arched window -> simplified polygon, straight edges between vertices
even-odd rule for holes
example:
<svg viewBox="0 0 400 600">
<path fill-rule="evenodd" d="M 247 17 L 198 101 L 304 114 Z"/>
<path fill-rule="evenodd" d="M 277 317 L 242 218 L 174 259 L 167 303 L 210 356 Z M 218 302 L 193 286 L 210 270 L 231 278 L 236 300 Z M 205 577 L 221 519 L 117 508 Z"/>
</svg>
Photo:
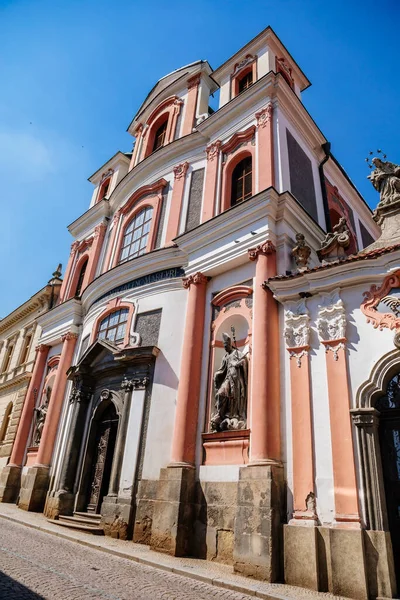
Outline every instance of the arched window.
<svg viewBox="0 0 400 600">
<path fill-rule="evenodd" d="M 119 263 L 121 263 L 134 257 L 140 256 L 146 252 L 148 242 L 149 234 L 153 212 L 153 207 L 147 206 L 135 215 L 126 228 L 123 237 Z"/>
<path fill-rule="evenodd" d="M 252 196 L 252 159 L 250 155 L 239 162 L 234 169 L 232 175 L 231 202 L 231 206 L 234 206 L 238 203 Z"/>
<path fill-rule="evenodd" d="M 165 141 L 168 120 L 165 120 L 158 128 L 155 133 L 154 137 L 154 141 L 152 151 L 153 152 L 164 145 Z"/>
<path fill-rule="evenodd" d="M 253 73 L 251 68 L 247 73 L 243 74 L 238 80 L 238 92 L 239 94 L 245 90 L 252 85 L 253 81 Z"/>
<path fill-rule="evenodd" d="M 1 426 L 0 433 L 0 443 L 4 441 L 7 431 L 11 416 L 12 408 L 13 407 L 12 402 L 10 402 L 7 407 L 5 412 Z"/>
<path fill-rule="evenodd" d="M 75 291 L 75 296 L 79 296 L 81 295 L 82 287 L 84 280 L 88 262 L 88 260 L 85 260 L 85 261 L 81 267 Z"/>
<path fill-rule="evenodd" d="M 128 308 L 123 308 L 107 315 L 100 323 L 98 330 L 98 339 L 105 339 L 115 343 L 119 343 L 124 341 L 126 330 L 129 312 Z"/>
</svg>

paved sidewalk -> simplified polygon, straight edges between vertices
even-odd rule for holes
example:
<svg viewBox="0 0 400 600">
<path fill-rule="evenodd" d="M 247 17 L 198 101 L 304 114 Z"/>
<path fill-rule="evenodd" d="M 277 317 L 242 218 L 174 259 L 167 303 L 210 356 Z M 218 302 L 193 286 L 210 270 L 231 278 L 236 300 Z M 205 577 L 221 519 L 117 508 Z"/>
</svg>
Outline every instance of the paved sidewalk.
<svg viewBox="0 0 400 600">
<path fill-rule="evenodd" d="M 0 503 L 0 517 L 60 537 L 101 551 L 146 565 L 198 580 L 215 586 L 268 600 L 305 599 L 334 599 L 339 600 L 339 597 L 328 593 L 320 593 L 293 586 L 260 582 L 234 574 L 231 566 L 199 559 L 187 558 L 177 558 L 150 550 L 149 547 L 129 541 L 116 540 L 107 536 L 95 536 L 88 533 L 70 530 L 65 531 L 60 525 L 49 523 L 42 514 L 27 512 L 19 509 L 13 504 L 6 504 Z"/>
</svg>

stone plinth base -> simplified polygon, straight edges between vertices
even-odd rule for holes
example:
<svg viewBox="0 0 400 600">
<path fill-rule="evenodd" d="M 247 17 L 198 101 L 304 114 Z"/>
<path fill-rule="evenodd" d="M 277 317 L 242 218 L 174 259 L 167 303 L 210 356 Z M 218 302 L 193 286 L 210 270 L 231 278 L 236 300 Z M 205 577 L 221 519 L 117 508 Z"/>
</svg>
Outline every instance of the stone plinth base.
<svg viewBox="0 0 400 600">
<path fill-rule="evenodd" d="M 17 501 L 20 489 L 21 483 L 21 474 L 22 468 L 18 466 L 6 466 L 1 470 L 0 477 L 0 502 L 9 503 L 14 503 Z"/>
<path fill-rule="evenodd" d="M 206 433 L 202 435 L 203 441 L 203 446 L 205 453 L 205 459 L 204 464 L 208 466 L 211 465 L 239 465 L 248 463 L 248 454 L 250 430 L 233 430 L 215 433 Z"/>
<path fill-rule="evenodd" d="M 105 496 L 101 506 L 101 525 L 103 528 L 105 534 L 117 539 L 127 540 L 131 538 L 131 529 L 132 505 L 130 500 L 122 499 L 117 496 Z"/>
<path fill-rule="evenodd" d="M 308 527 L 297 525 L 284 525 L 284 580 L 286 584 L 299 586 L 318 591 L 319 587 L 318 553 L 317 538 L 317 531 L 316 527 Z"/>
<path fill-rule="evenodd" d="M 154 480 L 141 480 L 138 487 L 138 491 L 136 499 L 136 506 L 133 539 L 134 542 L 149 545 L 151 540 L 151 536 L 154 508 L 157 497 L 157 492 L 158 482 Z"/>
<path fill-rule="evenodd" d="M 150 542 L 150 547 L 154 550 L 161 551 L 176 556 L 184 556 L 190 554 L 190 544 L 193 531 L 193 504 L 196 481 L 194 468 L 186 467 L 169 467 L 161 470 L 157 490 L 157 498 L 154 504 L 152 530 Z"/>
<path fill-rule="evenodd" d="M 275 582 L 281 580 L 282 527 L 281 520 L 284 503 L 283 495 L 284 487 L 283 468 L 278 466 L 266 465 L 244 467 L 240 469 L 238 487 L 237 509 L 235 523 L 234 553 L 234 571 L 270 582 Z"/>
<path fill-rule="evenodd" d="M 48 518 L 53 519 L 57 519 L 59 515 L 72 515 L 73 513 L 75 497 L 74 495 L 65 491 L 59 491 L 48 494 L 45 505 L 44 511 L 44 515 Z"/>
<path fill-rule="evenodd" d="M 49 467 L 36 466 L 38 467 L 30 467 L 27 473 L 22 478 L 22 482 L 18 504 L 19 508 L 29 511 L 38 512 L 42 512 L 45 504 L 49 483 Z"/>
<path fill-rule="evenodd" d="M 336 595 L 362 600 L 370 598 L 396 598 L 396 586 L 395 573 L 390 536 L 389 532 L 331 527 L 318 527 L 312 528 L 288 525 L 284 529 L 284 565 L 285 583 L 325 592 L 330 592 Z"/>
</svg>

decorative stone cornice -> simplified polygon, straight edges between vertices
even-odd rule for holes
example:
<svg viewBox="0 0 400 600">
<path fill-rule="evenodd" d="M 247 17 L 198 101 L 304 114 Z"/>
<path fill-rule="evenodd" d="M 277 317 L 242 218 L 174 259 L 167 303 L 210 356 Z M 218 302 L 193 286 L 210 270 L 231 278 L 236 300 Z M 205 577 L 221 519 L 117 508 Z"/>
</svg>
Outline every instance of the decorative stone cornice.
<svg viewBox="0 0 400 600">
<path fill-rule="evenodd" d="M 187 84 L 188 90 L 198 86 L 200 82 L 201 78 L 201 74 L 199 73 L 191 77 L 187 80 Z"/>
<path fill-rule="evenodd" d="M 255 114 L 255 116 L 257 120 L 257 126 L 260 127 L 266 127 L 269 122 L 271 121 L 273 112 L 273 106 L 270 102 L 267 106 L 260 111 Z"/>
<path fill-rule="evenodd" d="M 296 302 L 289 302 L 285 304 L 285 327 L 284 336 L 286 340 L 287 349 L 291 358 L 295 358 L 297 362 L 297 366 L 301 368 L 301 358 L 308 355 L 310 328 L 310 320 L 304 299 Z"/>
<path fill-rule="evenodd" d="M 215 160 L 213 159 L 218 156 L 222 143 L 219 139 L 217 141 L 210 144 L 206 147 L 207 160 L 211 161 Z"/>
<path fill-rule="evenodd" d="M 265 255 L 270 255 L 276 252 L 276 249 L 273 243 L 269 240 L 267 240 L 267 241 L 263 243 L 258 245 L 256 248 L 250 249 L 248 251 L 249 259 L 252 261 L 258 260 L 257 259 L 260 254 Z"/>
<path fill-rule="evenodd" d="M 330 350 L 334 351 L 334 358 L 338 361 L 338 349 L 345 348 L 346 336 L 346 317 L 344 305 L 339 295 L 339 288 L 329 293 L 321 293 L 321 302 L 318 306 L 318 318 L 316 322 L 319 336 L 321 341 L 325 346 L 326 352 Z"/>
<path fill-rule="evenodd" d="M 189 289 L 192 284 L 199 285 L 203 285 L 207 283 L 209 279 L 208 277 L 204 275 L 200 272 L 198 272 L 194 274 L 184 278 L 182 280 L 183 285 L 185 289 Z"/>
<path fill-rule="evenodd" d="M 185 177 L 189 166 L 189 164 L 187 161 L 178 165 L 173 168 L 174 176 L 175 180 L 178 180 Z"/>
</svg>

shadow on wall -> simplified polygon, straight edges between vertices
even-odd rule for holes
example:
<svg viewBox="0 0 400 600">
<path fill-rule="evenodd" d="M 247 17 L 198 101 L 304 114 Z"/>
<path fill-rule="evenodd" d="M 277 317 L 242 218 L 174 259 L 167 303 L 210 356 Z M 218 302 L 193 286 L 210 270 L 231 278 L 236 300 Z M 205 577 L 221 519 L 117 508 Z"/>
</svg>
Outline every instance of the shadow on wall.
<svg viewBox="0 0 400 600">
<path fill-rule="evenodd" d="M 45 600 L 44 596 L 39 595 L 17 581 L 0 571 L 0 598 L 9 599 L 18 598 L 26 600 Z"/>
<path fill-rule="evenodd" d="M 176 390 L 178 389 L 179 380 L 175 372 L 166 358 L 161 350 L 157 358 L 155 371 L 153 383 L 159 384 L 170 388 Z"/>
</svg>

